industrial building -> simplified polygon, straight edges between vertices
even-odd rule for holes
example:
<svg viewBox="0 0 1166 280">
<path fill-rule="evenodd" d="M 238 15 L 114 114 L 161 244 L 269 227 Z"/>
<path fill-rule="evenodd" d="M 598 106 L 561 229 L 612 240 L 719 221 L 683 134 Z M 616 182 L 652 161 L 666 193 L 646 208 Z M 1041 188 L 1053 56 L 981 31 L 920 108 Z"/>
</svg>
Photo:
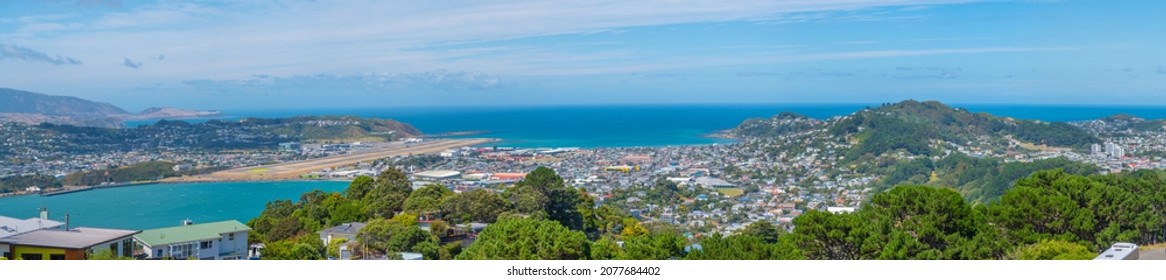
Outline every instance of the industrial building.
<svg viewBox="0 0 1166 280">
<path fill-rule="evenodd" d="M 450 170 L 434 170 L 430 171 L 420 172 L 413 174 L 414 179 L 425 180 L 440 180 L 455 179 L 460 178 L 462 172 Z"/>
</svg>

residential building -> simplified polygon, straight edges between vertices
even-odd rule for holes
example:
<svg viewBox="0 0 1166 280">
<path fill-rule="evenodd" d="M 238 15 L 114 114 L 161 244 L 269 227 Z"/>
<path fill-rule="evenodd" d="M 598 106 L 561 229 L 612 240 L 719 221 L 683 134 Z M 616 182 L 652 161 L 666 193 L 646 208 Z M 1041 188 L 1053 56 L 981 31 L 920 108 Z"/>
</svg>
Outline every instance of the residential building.
<svg viewBox="0 0 1166 280">
<path fill-rule="evenodd" d="M 82 260 L 99 251 L 108 250 L 116 257 L 128 257 L 132 255 L 133 245 L 133 235 L 141 232 L 134 230 L 123 230 L 79 227 L 74 229 L 63 230 L 57 229 L 40 229 L 0 239 L 0 247 L 7 246 L 11 256 L 15 259 L 32 260 Z"/>
<path fill-rule="evenodd" d="M 147 258 L 154 259 L 166 258 L 183 259 L 193 258 L 204 260 L 224 260 L 245 259 L 248 255 L 247 235 L 250 228 L 235 220 L 209 223 L 197 224 L 187 221 L 181 226 L 146 230 L 132 237 L 142 248 L 142 252 Z"/>
<path fill-rule="evenodd" d="M 42 209 L 40 218 L 31 218 L 23 220 L 4 216 L 0 216 L 0 239 L 43 229 L 61 229 L 63 223 L 56 221 L 48 220 L 48 214 L 47 210 Z M 0 256 L 10 259 L 14 259 L 9 245 L 5 244 L 0 244 Z"/>
<path fill-rule="evenodd" d="M 356 222 L 346 223 L 337 226 L 319 231 L 318 233 L 324 244 L 330 244 L 335 239 L 344 239 L 350 241 L 354 241 L 356 238 L 356 234 L 367 224 Z"/>
</svg>

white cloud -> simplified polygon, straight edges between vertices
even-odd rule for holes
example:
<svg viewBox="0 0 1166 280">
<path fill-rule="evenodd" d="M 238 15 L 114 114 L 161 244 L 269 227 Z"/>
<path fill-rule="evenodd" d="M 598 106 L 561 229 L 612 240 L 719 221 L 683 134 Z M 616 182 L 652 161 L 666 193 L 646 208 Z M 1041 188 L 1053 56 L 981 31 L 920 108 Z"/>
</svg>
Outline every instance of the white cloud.
<svg viewBox="0 0 1166 280">
<path fill-rule="evenodd" d="M 968 2 L 944 0 L 808 0 L 786 1 L 752 0 L 720 1 L 439 1 L 435 2 L 354 0 L 350 1 L 320 1 L 231 2 L 210 4 L 168 2 L 113 11 L 93 19 L 78 21 L 77 17 L 53 15 L 31 19 L 12 34 L 0 34 L 30 42 L 57 44 L 58 48 L 78 52 L 91 59 L 105 59 L 125 56 L 144 57 L 163 52 L 173 57 L 166 73 L 187 78 L 227 79 L 266 73 L 283 76 L 382 71 L 417 72 L 435 68 L 470 69 L 496 73 L 527 74 L 507 71 L 529 68 L 523 64 L 570 59 L 580 54 L 567 52 L 539 52 L 545 56 L 505 57 L 491 60 L 441 61 L 451 55 L 442 51 L 415 50 L 423 46 L 492 41 L 558 34 L 586 34 L 600 32 L 615 32 L 628 27 L 770 18 L 776 15 L 813 12 L 848 11 L 873 7 L 931 5 Z"/>
<path fill-rule="evenodd" d="M 475 72 L 439 70 L 420 72 L 396 73 L 385 72 L 352 74 L 348 75 L 309 75 L 287 76 L 257 75 L 241 79 L 213 80 L 206 79 L 185 81 L 185 84 L 203 92 L 249 92 L 289 90 L 326 92 L 331 89 L 344 88 L 348 89 L 357 88 L 375 91 L 382 91 L 396 89 L 432 89 L 449 91 L 454 90 L 486 90 L 503 88 L 504 84 L 500 78 L 493 76 Z"/>
<path fill-rule="evenodd" d="M 4 43 L 0 43 L 0 59 L 4 59 L 21 60 L 47 63 L 55 65 L 82 65 L 81 61 L 72 57 L 56 55 L 50 55 L 25 47 L 17 45 Z"/>
</svg>

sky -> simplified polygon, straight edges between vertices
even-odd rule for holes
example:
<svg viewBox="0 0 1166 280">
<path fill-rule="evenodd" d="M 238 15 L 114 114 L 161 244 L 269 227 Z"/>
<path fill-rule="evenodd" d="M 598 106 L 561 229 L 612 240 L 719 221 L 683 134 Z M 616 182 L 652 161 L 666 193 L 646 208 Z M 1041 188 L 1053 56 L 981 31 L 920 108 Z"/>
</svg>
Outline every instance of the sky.
<svg viewBox="0 0 1166 280">
<path fill-rule="evenodd" d="M 357 108 L 458 105 L 465 106 L 605 104 L 878 103 L 912 99 L 968 104 L 1113 104 L 1166 105 L 1166 1 L 980 1 L 874 0 L 566 1 L 308 1 L 32 0 L 0 2 L 0 87 L 107 102 L 133 111 L 161 105 L 195 109 Z"/>
</svg>

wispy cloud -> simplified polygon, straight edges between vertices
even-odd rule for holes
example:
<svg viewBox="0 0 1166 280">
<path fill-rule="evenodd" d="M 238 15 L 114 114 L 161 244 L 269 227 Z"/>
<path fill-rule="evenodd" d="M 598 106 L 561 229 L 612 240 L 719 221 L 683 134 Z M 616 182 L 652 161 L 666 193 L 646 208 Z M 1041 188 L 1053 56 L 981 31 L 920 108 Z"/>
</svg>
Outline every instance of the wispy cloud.
<svg viewBox="0 0 1166 280">
<path fill-rule="evenodd" d="M 1159 74 L 1166 75 L 1166 66 L 1158 66 L 1157 69 L 1157 73 Z"/>
<path fill-rule="evenodd" d="M 137 69 L 138 69 L 143 66 L 143 62 L 137 62 L 133 61 L 127 57 L 123 57 L 123 65 L 130 68 Z"/>
<path fill-rule="evenodd" d="M 245 92 L 290 90 L 324 90 L 340 88 L 358 88 L 372 90 L 384 90 L 408 88 L 433 89 L 449 91 L 456 90 L 487 90 L 504 88 L 504 84 L 500 78 L 482 73 L 462 71 L 435 70 L 422 72 L 396 73 L 383 72 L 342 75 L 329 75 L 325 74 L 288 76 L 256 75 L 242 79 L 235 79 L 215 80 L 205 79 L 184 81 L 185 84 L 201 91 L 226 92 Z"/>
<path fill-rule="evenodd" d="M 12 44 L 0 43 L 0 59 L 22 60 L 36 62 L 40 62 L 58 65 L 80 65 L 83 63 L 79 60 L 71 57 L 58 55 L 51 55 L 21 46 Z"/>
</svg>

